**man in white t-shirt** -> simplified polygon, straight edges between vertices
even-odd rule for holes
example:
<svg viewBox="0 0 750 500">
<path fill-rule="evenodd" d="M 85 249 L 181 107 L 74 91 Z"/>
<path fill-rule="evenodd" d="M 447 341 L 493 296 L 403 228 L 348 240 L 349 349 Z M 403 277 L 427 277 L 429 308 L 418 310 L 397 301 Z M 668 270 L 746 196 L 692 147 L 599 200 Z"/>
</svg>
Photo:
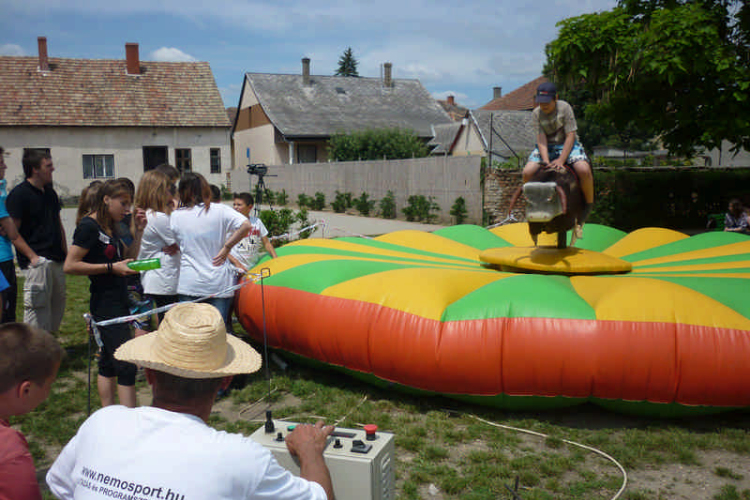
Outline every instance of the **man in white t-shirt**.
<svg viewBox="0 0 750 500">
<path fill-rule="evenodd" d="M 268 237 L 268 231 L 260 219 L 250 215 L 254 205 L 254 198 L 250 193 L 244 192 L 234 194 L 233 207 L 237 212 L 242 214 L 250 220 L 252 227 L 247 236 L 240 241 L 232 250 L 229 257 L 230 262 L 243 272 L 246 272 L 257 264 L 263 255 L 261 252 L 261 245 L 272 258 L 278 257 L 275 250 Z"/>
<path fill-rule="evenodd" d="M 65 447 L 47 474 L 47 483 L 56 498 L 83 500 L 122 498 L 192 500 L 213 499 L 333 500 L 333 490 L 330 475 L 323 457 L 326 441 L 334 428 L 322 424 L 297 426 L 286 438 L 287 449 L 300 461 L 300 478 L 281 467 L 268 449 L 244 436 L 213 430 L 207 423 L 218 389 L 228 387 L 233 375 L 258 371 L 261 365 L 261 356 L 246 343 L 226 333 L 222 316 L 213 305 L 202 303 L 181 303 L 167 312 L 157 331 L 128 341 L 114 353 L 117 359 L 143 366 L 153 393 L 153 406 L 130 409 L 120 406 L 109 406 L 96 412 L 84 422 L 78 432 Z"/>
</svg>

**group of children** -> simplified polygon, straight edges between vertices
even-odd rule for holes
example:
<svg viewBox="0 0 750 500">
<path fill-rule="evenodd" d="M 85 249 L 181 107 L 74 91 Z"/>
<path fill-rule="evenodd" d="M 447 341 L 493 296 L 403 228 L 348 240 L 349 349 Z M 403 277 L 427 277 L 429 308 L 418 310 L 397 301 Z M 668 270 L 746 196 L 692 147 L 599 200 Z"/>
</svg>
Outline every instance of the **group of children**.
<svg viewBox="0 0 750 500">
<path fill-rule="evenodd" d="M 268 232 L 259 218 L 249 216 L 255 201 L 249 193 L 236 193 L 232 208 L 221 203 L 211 203 L 211 188 L 201 174 L 189 173 L 181 176 L 173 166 L 163 165 L 144 174 L 137 189 L 126 179 L 92 182 L 81 194 L 75 232 L 64 266 L 65 273 L 89 276 L 90 282 L 90 312 L 94 323 L 128 315 L 133 302 L 128 289 L 139 285 L 149 303 L 157 307 L 181 301 L 194 300 L 210 294 L 217 295 L 207 301 L 218 308 L 230 332 L 233 292 L 222 293 L 261 258 L 261 246 L 275 259 L 276 253 L 268 237 Z M 0 498 L 40 499 L 33 462 L 23 435 L 10 426 L 9 417 L 30 412 L 46 398 L 65 352 L 51 334 L 22 323 L 0 324 L 0 434 Z M 132 327 L 137 335 L 147 328 L 142 324 L 120 323 L 94 329 L 100 347 L 97 386 L 102 406 L 114 404 L 116 397 L 123 406 L 136 407 L 135 382 L 137 366 L 115 359 L 114 351 L 133 336 Z M 126 265 L 134 259 L 159 258 L 162 267 L 139 273 Z"/>
<path fill-rule="evenodd" d="M 213 294 L 207 301 L 218 308 L 231 332 L 231 307 L 234 294 L 225 290 L 237 282 L 237 276 L 246 272 L 260 256 L 256 248 L 262 244 L 273 258 L 276 254 L 267 237 L 268 232 L 259 219 L 248 217 L 253 205 L 253 197 L 246 193 L 235 195 L 235 210 L 220 203 L 211 203 L 211 189 L 203 176 L 191 172 L 181 176 L 171 165 L 162 165 L 143 174 L 137 189 L 126 178 L 92 183 L 81 193 L 76 228 L 64 267 L 65 273 L 89 276 L 90 282 L 90 314 L 94 323 L 129 315 L 143 307 L 160 307 L 180 301 L 191 301 Z M 127 407 L 136 407 L 135 381 L 137 370 L 134 365 L 116 360 L 114 354 L 117 348 L 133 336 L 149 331 L 149 322 L 122 323 L 94 327 L 93 332 L 99 346 L 97 388 L 103 407 L 118 402 Z M 128 267 L 128 262 L 137 259 L 159 259 L 161 267 L 140 273 Z M 133 200 L 136 207 L 131 215 Z M 240 243 L 241 249 L 233 250 Z"/>
</svg>

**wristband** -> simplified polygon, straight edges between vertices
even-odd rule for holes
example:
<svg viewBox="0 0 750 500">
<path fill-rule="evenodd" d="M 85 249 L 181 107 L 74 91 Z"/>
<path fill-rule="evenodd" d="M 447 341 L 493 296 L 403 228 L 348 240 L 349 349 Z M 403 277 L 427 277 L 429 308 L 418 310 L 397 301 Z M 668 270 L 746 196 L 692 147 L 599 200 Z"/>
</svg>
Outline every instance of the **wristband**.
<svg viewBox="0 0 750 500">
<path fill-rule="evenodd" d="M 108 262 L 107 265 L 107 272 L 108 274 L 112 274 L 113 268 L 113 264 L 110 262 Z"/>
</svg>

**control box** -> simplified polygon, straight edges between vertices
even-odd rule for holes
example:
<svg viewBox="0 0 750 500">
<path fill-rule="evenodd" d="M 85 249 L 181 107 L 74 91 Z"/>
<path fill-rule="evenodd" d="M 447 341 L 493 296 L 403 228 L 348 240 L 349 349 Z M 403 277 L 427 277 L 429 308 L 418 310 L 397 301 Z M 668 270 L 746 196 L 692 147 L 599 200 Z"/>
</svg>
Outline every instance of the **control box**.
<svg viewBox="0 0 750 500">
<path fill-rule="evenodd" d="M 336 500 L 395 500 L 395 451 L 394 434 L 377 431 L 377 426 L 369 425 L 362 429 L 336 428 L 328 440 L 324 453 L 324 458 L 331 475 Z M 268 432 L 271 427 L 268 422 L 249 437 L 272 451 L 280 465 L 296 475 L 300 474 L 299 462 L 288 451 L 284 439 L 297 424 L 293 422 L 273 420 L 273 430 Z"/>
</svg>

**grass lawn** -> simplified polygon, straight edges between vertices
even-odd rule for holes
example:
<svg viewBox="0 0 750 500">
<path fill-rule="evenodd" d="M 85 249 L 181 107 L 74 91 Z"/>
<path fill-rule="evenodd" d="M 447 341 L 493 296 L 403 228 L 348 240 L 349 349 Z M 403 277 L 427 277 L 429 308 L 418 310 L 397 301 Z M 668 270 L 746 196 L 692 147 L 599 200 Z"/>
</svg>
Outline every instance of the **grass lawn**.
<svg viewBox="0 0 750 500">
<path fill-rule="evenodd" d="M 247 385 L 216 404 L 210 424 L 217 428 L 248 434 L 260 427 L 266 408 L 273 408 L 275 418 L 311 423 L 319 418 L 348 428 L 371 422 L 396 435 L 396 499 L 513 499 L 506 486 L 518 482 L 520 499 L 611 499 L 621 487 L 624 476 L 612 462 L 592 451 L 569 444 L 568 440 L 594 447 L 616 459 L 628 473 L 628 486 L 620 498 L 632 500 L 659 499 L 750 499 L 750 423 L 747 412 L 732 412 L 710 417 L 694 417 L 688 420 L 659 420 L 613 414 L 592 405 L 544 412 L 511 412 L 474 406 L 438 397 L 417 397 L 370 386 L 333 372 L 312 369 L 292 364 L 284 371 L 271 362 L 271 383 L 265 379 L 265 370 L 251 376 Z M 88 278 L 69 276 L 66 314 L 59 337 L 68 353 L 49 399 L 31 414 L 11 419 L 27 437 L 40 474 L 44 472 L 86 417 L 87 407 L 87 337 L 82 316 L 88 309 Z M 139 403 L 149 404 L 147 388 L 140 384 Z M 528 429 L 546 436 L 532 435 L 492 424 Z M 91 397 L 92 411 L 99 407 L 95 387 Z"/>
</svg>

